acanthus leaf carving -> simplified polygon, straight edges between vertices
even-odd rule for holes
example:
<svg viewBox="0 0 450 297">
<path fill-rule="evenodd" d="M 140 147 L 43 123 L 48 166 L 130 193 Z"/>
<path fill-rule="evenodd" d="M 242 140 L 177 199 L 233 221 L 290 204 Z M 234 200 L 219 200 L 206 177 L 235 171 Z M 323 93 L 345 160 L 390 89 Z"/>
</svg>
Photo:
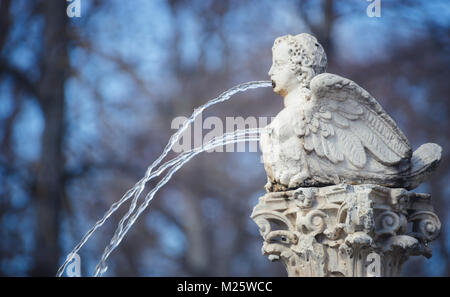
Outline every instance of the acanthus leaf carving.
<svg viewBox="0 0 450 297">
<path fill-rule="evenodd" d="M 413 193 L 403 189 L 394 189 L 373 185 L 354 185 L 343 184 L 318 188 L 302 188 L 285 192 L 268 193 L 259 199 L 259 203 L 255 207 L 251 217 L 257 224 L 264 240 L 262 251 L 272 261 L 282 260 L 290 276 L 364 276 L 368 274 L 367 267 L 368 255 L 375 253 L 380 257 L 383 275 L 388 276 L 398 275 L 402 264 L 410 256 L 419 255 L 430 256 L 429 242 L 436 238 L 441 226 L 439 220 L 432 210 L 429 195 Z"/>
</svg>

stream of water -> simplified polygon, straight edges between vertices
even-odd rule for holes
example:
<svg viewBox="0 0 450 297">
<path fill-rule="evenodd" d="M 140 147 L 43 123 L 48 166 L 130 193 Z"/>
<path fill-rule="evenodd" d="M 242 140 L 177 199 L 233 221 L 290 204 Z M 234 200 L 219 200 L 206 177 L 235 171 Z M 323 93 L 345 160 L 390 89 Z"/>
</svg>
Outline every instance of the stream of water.
<svg viewBox="0 0 450 297">
<path fill-rule="evenodd" d="M 271 87 L 271 82 L 267 81 L 255 81 L 241 84 L 230 89 L 196 109 L 194 111 L 190 118 L 185 121 L 178 131 L 171 136 L 168 143 L 161 154 L 148 168 L 143 178 L 124 194 L 121 199 L 114 203 L 101 219 L 97 221 L 91 229 L 84 235 L 79 243 L 75 246 L 57 272 L 57 276 L 61 276 L 74 256 L 88 240 L 95 231 L 104 224 L 107 219 L 125 202 L 133 197 L 131 204 L 127 212 L 121 219 L 115 232 L 113 237 L 103 253 L 100 261 L 97 265 L 94 272 L 94 276 L 100 276 L 107 270 L 106 261 L 110 254 L 120 243 L 128 231 L 148 205 L 158 190 L 168 182 L 174 173 L 195 156 L 202 152 L 219 146 L 246 141 L 258 141 L 260 133 L 264 131 L 264 128 L 240 130 L 223 134 L 221 137 L 217 137 L 205 144 L 192 150 L 182 153 L 171 160 L 164 163 L 155 171 L 153 171 L 167 155 L 182 134 L 206 108 L 216 104 L 230 99 L 234 94 L 251 89 L 266 87 Z M 168 168 L 168 172 L 146 196 L 137 210 L 135 211 L 138 201 L 148 181 L 162 174 Z"/>
</svg>

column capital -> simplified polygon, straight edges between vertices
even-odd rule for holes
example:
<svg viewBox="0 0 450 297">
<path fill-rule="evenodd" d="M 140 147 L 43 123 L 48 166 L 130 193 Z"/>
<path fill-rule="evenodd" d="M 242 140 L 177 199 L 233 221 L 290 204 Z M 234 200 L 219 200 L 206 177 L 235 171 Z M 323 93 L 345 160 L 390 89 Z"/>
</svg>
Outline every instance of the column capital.
<svg viewBox="0 0 450 297">
<path fill-rule="evenodd" d="M 259 198 L 259 202 L 254 208 L 251 217 L 258 226 L 264 241 L 262 251 L 271 261 L 282 260 L 290 276 L 398 276 L 402 265 L 411 255 L 421 255 L 431 258 L 431 249 L 427 245 L 439 235 L 441 224 L 430 203 L 430 195 L 411 192 L 401 188 L 389 188 L 372 184 L 358 185 L 341 184 L 333 186 L 300 188 L 295 190 L 280 192 L 270 192 Z"/>
</svg>

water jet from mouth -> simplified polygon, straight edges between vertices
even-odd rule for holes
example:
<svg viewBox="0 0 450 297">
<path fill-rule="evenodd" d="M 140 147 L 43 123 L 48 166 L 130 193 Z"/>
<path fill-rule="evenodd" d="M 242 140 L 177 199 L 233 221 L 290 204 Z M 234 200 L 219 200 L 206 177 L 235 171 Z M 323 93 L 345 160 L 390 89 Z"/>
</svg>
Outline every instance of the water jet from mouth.
<svg viewBox="0 0 450 297">
<path fill-rule="evenodd" d="M 220 137 L 213 139 L 205 145 L 187 152 L 181 154 L 177 157 L 159 166 L 155 173 L 153 171 L 167 155 L 182 134 L 206 108 L 221 102 L 229 100 L 234 94 L 251 89 L 274 86 L 270 81 L 256 81 L 241 84 L 230 89 L 196 109 L 194 111 L 190 118 L 185 121 L 178 131 L 171 136 L 168 143 L 161 154 L 148 168 L 144 177 L 122 196 L 122 198 L 114 203 L 101 219 L 97 221 L 91 229 L 84 235 L 79 243 L 78 243 L 68 255 L 75 255 L 88 240 L 95 231 L 104 224 L 107 219 L 124 203 L 131 198 L 133 198 L 128 211 L 121 219 L 110 243 L 105 249 L 101 260 L 98 264 L 95 269 L 94 275 L 102 275 L 107 269 L 105 262 L 109 255 L 120 243 L 127 232 L 131 227 L 139 216 L 145 209 L 157 191 L 170 180 L 171 176 L 183 165 L 199 153 L 218 146 L 245 141 L 259 141 L 259 135 L 264 129 L 256 129 L 238 130 L 231 133 L 226 133 Z M 170 171 L 163 178 L 147 195 L 145 199 L 135 213 L 136 204 L 148 181 L 158 176 L 167 169 Z M 72 261 L 72 257 L 68 257 L 57 271 L 57 276 L 61 276 L 64 272 L 69 262 Z"/>
</svg>

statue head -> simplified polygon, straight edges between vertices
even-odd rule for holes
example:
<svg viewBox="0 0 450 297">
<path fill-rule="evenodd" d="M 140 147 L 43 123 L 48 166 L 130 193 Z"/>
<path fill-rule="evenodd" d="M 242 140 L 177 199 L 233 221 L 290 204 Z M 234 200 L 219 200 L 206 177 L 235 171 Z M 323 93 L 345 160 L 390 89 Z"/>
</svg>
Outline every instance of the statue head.
<svg viewBox="0 0 450 297">
<path fill-rule="evenodd" d="M 295 36 L 289 35 L 278 37 L 275 41 L 272 49 L 273 57 L 273 64 L 268 73 L 272 80 L 274 92 L 278 93 L 282 96 L 284 96 L 299 85 L 303 87 L 308 87 L 312 78 L 317 75 L 326 71 L 327 63 L 327 58 L 324 50 L 315 37 L 307 33 L 303 33 Z"/>
</svg>

